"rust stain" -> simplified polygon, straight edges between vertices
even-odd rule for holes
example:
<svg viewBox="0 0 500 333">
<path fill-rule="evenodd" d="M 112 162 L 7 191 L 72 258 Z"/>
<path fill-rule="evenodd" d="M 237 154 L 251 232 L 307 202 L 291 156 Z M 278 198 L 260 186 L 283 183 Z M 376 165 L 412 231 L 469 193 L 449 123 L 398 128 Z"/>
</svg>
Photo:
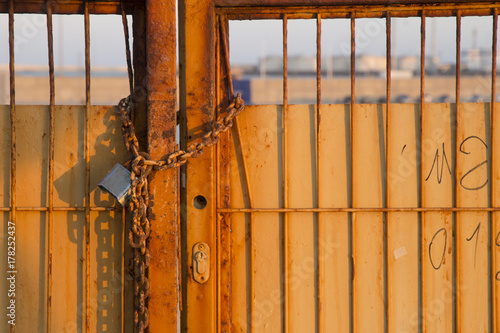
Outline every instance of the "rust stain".
<svg viewBox="0 0 500 333">
<path fill-rule="evenodd" d="M 148 152 L 155 161 L 170 152 L 174 151 L 176 147 L 176 55 L 176 37 L 174 32 L 176 27 L 175 12 L 175 1 L 171 0 L 165 1 L 146 0 L 146 27 L 145 31 L 147 68 L 146 85 L 148 94 L 147 99 L 147 138 Z M 151 254 L 150 279 L 150 295 L 149 307 L 154 310 L 150 312 L 150 331 L 177 331 L 177 314 L 179 302 L 179 282 L 178 270 L 180 265 L 179 258 L 176 254 L 179 252 L 177 202 L 177 170 L 167 170 L 155 174 L 150 181 L 150 193 L 154 195 L 155 207 L 150 209 L 151 229 L 150 250 Z M 156 217 L 158 214 L 163 217 L 160 224 Z M 165 190 L 165 184 L 169 184 L 169 190 Z M 175 255 L 164 255 L 165 252 Z"/>
</svg>

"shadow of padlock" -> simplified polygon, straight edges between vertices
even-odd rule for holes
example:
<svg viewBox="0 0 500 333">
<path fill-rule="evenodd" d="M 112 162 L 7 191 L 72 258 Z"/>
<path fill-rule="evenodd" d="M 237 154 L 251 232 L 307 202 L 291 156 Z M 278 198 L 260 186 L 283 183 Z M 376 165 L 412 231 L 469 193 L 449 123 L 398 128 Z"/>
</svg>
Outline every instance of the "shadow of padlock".
<svg viewBox="0 0 500 333">
<path fill-rule="evenodd" d="M 101 189 L 109 193 L 116 198 L 119 203 L 124 207 L 130 197 L 131 181 L 131 172 L 124 167 L 120 164 L 117 164 L 104 178 L 98 185 Z"/>
</svg>

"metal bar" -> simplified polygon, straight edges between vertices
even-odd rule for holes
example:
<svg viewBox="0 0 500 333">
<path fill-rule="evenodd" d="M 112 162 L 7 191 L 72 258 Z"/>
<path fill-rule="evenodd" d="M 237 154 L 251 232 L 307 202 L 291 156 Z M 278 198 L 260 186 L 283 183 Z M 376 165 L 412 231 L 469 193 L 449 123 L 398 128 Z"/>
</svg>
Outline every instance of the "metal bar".
<svg viewBox="0 0 500 333">
<path fill-rule="evenodd" d="M 234 3 L 216 7 L 216 13 L 233 13 L 227 18 L 231 19 L 242 19 L 242 15 L 253 14 L 246 19 L 271 18 L 280 19 L 283 13 L 290 14 L 289 19 L 302 18 L 314 19 L 317 13 L 322 13 L 322 19 L 339 18 L 349 18 L 351 10 L 362 14 L 358 17 L 371 17 L 384 18 L 386 11 L 391 11 L 393 17 L 417 17 L 424 8 L 428 11 L 427 17 L 452 16 L 458 7 L 462 10 L 462 16 L 485 16 L 491 14 L 491 9 L 500 7 L 500 3 L 484 2 L 480 1 L 458 3 L 440 2 L 439 4 L 433 3 L 431 8 L 428 3 L 414 3 L 410 6 L 402 6 L 398 1 L 397 5 L 388 3 L 384 4 L 367 4 L 357 5 L 338 3 L 320 6 L 311 6 L 309 1 L 306 5 L 296 6 L 280 6 L 272 6 L 262 7 L 262 2 L 254 4 L 250 7 L 234 6 Z M 121 14 L 121 3 L 117 1 L 101 1 L 93 3 L 89 9 L 90 14 Z M 15 1 L 15 13 L 45 13 L 44 0 L 35 1 Z M 84 14 L 82 1 L 60 1 L 54 10 L 53 14 Z M 126 14 L 132 14 L 135 8 L 143 5 L 142 1 L 135 1 L 127 0 L 125 4 Z M 8 0 L 2 0 L 0 4 L 0 12 L 8 12 L 9 4 Z"/>
<path fill-rule="evenodd" d="M 460 103 L 460 83 L 461 47 L 461 13 L 458 9 L 456 16 L 456 102 L 455 125 L 455 148 L 454 146 L 455 155 L 453 187 L 453 207 L 459 207 L 459 186 L 457 186 L 459 174 L 458 167 L 459 143 L 459 125 Z M 459 286 L 460 286 L 459 275 L 459 261 L 458 259 L 460 251 L 457 240 L 460 238 L 461 230 L 458 228 L 460 215 L 453 213 L 452 235 L 453 234 L 457 236 L 452 239 L 452 288 L 453 292 L 452 301 L 452 319 L 454 330 L 460 330 L 461 325 L 460 324 L 461 319 L 459 315 L 460 311 L 457 307 L 460 307 L 460 302 L 457 302 Z"/>
<path fill-rule="evenodd" d="M 181 263 L 183 268 L 181 277 L 183 281 L 182 289 L 183 305 L 188 304 L 191 311 L 181 311 L 181 329 L 185 331 L 217 331 L 217 307 L 216 303 L 217 281 L 213 278 L 201 285 L 192 279 L 190 264 L 193 246 L 198 242 L 203 241 L 214 250 L 217 245 L 216 222 L 216 198 L 215 158 L 216 148 L 206 150 L 203 155 L 187 164 L 182 170 L 183 187 L 181 187 L 181 213 L 183 233 L 183 259 Z M 190 136 L 199 136 L 199 129 L 206 128 L 214 119 L 214 112 L 218 107 L 214 98 L 216 70 L 214 47 L 217 35 L 213 1 L 202 1 L 195 4 L 191 1 L 179 1 L 179 51 L 180 63 L 185 65 L 180 67 L 180 86 L 181 136 L 181 149 L 185 149 L 190 143 Z M 207 206 L 203 209 L 197 209 L 191 202 L 197 195 L 203 195 L 207 200 Z M 175 87 L 175 52 L 171 58 L 173 62 L 173 84 Z M 210 270 L 216 272 L 216 260 L 210 260 Z M 164 56 L 165 45 L 158 49 L 158 56 Z M 175 14 L 175 1 L 172 0 L 173 11 Z M 160 23 L 166 17 L 158 17 Z M 172 39 L 175 49 L 175 33 Z M 159 327 L 158 331 L 165 331 L 165 328 Z M 165 191 L 160 186 L 159 191 Z M 176 331 L 175 326 L 170 331 Z M 151 39 L 151 43 L 158 43 Z M 175 29 L 173 24 L 171 32 Z"/>
<path fill-rule="evenodd" d="M 461 56 L 460 52 L 461 48 L 461 12 L 457 10 L 456 19 L 456 92 L 455 90 L 456 96 L 456 108 L 457 106 L 456 114 L 458 120 L 459 105 L 460 101 L 460 66 Z M 456 197 L 455 195 L 455 205 L 456 203 Z M 455 168 L 456 172 L 457 168 Z M 456 191 L 455 194 L 457 194 Z"/>
<path fill-rule="evenodd" d="M 386 20 L 386 104 L 385 127 L 385 167 L 386 181 L 385 188 L 386 186 L 385 195 L 385 207 L 388 207 L 390 201 L 389 184 L 390 180 L 388 176 L 390 170 L 389 165 L 390 160 L 389 157 L 389 128 L 391 104 L 391 81 L 392 59 L 392 46 L 391 13 L 387 11 Z M 386 331 L 390 331 L 389 328 L 390 323 L 389 318 L 389 305 L 390 300 L 388 296 L 389 277 L 388 270 L 389 263 L 390 261 L 388 257 L 388 233 L 389 215 L 384 212 L 383 221 L 383 243 L 384 263 L 383 268 L 384 282 L 384 325 Z"/>
<path fill-rule="evenodd" d="M 355 95 L 355 13 L 351 13 L 350 23 L 351 39 L 350 76 L 351 100 L 349 112 L 350 112 L 350 166 L 351 170 L 350 177 L 350 191 L 351 189 L 350 206 L 352 210 L 354 206 L 354 172 L 353 168 L 354 156 L 353 142 L 354 130 L 353 119 L 354 121 Z M 353 283 L 354 279 L 354 263 L 353 245 L 354 240 L 353 237 L 354 233 L 353 214 L 349 214 L 348 219 L 348 256 L 350 257 L 349 274 L 348 282 L 349 284 L 349 325 L 351 333 L 355 331 L 354 324 L 354 287 Z"/>
<path fill-rule="evenodd" d="M 14 6 L 14 12 L 21 14 L 46 14 L 46 0 L 22 0 L 20 1 L 16 0 Z M 52 10 L 53 14 L 84 14 L 84 0 L 72 0 L 68 1 L 64 0 L 65 1 L 58 1 Z M 121 1 L 103 1 L 92 1 L 92 5 L 89 9 L 91 14 L 121 14 Z M 135 6 L 141 6 L 142 2 L 139 0 L 125 0 L 125 7 L 127 14 L 131 14 Z M 0 0 L 0 12 L 7 12 L 9 7 L 9 0 Z"/>
<path fill-rule="evenodd" d="M 386 108 L 387 114 L 389 113 L 391 96 L 391 71 L 392 67 L 391 36 L 391 13 L 387 11 L 386 22 Z M 386 141 L 386 151 L 387 149 L 387 140 Z M 386 133 L 387 131 L 387 122 L 386 124 Z"/>
<path fill-rule="evenodd" d="M 404 18 L 413 17 L 420 17 L 421 10 L 426 10 L 426 17 L 449 17 L 455 15 L 457 8 L 460 8 L 462 12 L 462 17 L 469 16 L 484 16 L 491 15 L 491 10 L 495 8 L 499 8 L 500 4 L 496 3 L 494 4 L 485 4 L 478 6 L 461 5 L 457 6 L 443 5 L 442 4 L 430 6 L 420 5 L 404 7 L 400 6 L 364 6 L 360 7 L 346 6 L 340 6 L 330 7 L 326 6 L 308 7 L 271 7 L 253 7 L 249 8 L 239 7 L 217 7 L 215 11 L 219 14 L 227 15 L 229 20 L 237 20 L 280 19 L 283 14 L 287 14 L 290 19 L 315 19 L 317 14 L 320 13 L 323 19 L 350 18 L 352 12 L 356 12 L 357 18 L 385 18 L 387 10 L 391 12 L 391 16 Z"/>
<path fill-rule="evenodd" d="M 10 222 L 16 223 L 16 183 L 17 179 L 16 164 L 16 130 L 15 126 L 16 121 L 15 100 L 15 70 L 14 47 L 14 0 L 9 0 L 9 64 L 10 86 L 10 117 L 11 141 L 10 180 Z M 15 325 L 9 325 L 10 332 L 15 332 Z"/>
<path fill-rule="evenodd" d="M 496 104 L 496 82 L 498 33 L 498 10 L 495 8 L 493 15 L 492 51 L 492 77 L 490 113 L 490 136 L 491 140 L 490 151 L 490 172 L 489 179 L 491 179 L 490 196 L 490 207 L 496 207 L 496 185 L 495 172 L 496 160 L 494 143 L 496 142 L 496 135 L 494 126 L 496 118 L 495 116 Z M 496 238 L 497 231 L 496 224 L 496 214 L 490 214 L 491 241 L 490 274 L 490 294 L 492 295 L 490 303 L 491 325 L 493 333 L 494 332 L 498 331 L 499 323 L 496 315 L 497 311 L 497 301 L 498 289 L 495 277 L 496 271 L 496 257 L 497 259 Z"/>
<path fill-rule="evenodd" d="M 420 121 L 419 142 L 419 149 L 417 149 L 417 160 L 420 161 L 420 172 L 418 173 L 420 189 L 419 203 L 419 207 L 423 207 L 424 197 L 424 182 L 425 177 L 423 167 L 423 132 L 425 96 L 425 63 L 426 59 L 425 55 L 426 31 L 426 12 L 422 11 L 421 15 L 420 56 L 420 94 L 419 117 Z M 423 257 L 425 241 L 424 236 L 424 214 L 419 213 L 419 217 L 418 238 L 419 242 L 418 253 L 418 269 L 419 275 L 418 284 L 419 290 L 418 295 L 418 308 L 419 314 L 418 318 L 419 323 L 418 327 L 423 327 L 425 312 L 423 309 L 423 298 L 424 272 Z"/>
<path fill-rule="evenodd" d="M 150 215 L 151 225 L 151 232 L 149 240 L 150 264 L 148 269 L 150 298 L 147 302 L 152 311 L 149 311 L 149 322 L 148 331 L 153 332 L 176 332 L 179 323 L 180 295 L 179 256 L 178 258 L 180 230 L 178 210 L 179 199 L 178 184 L 179 172 L 177 168 L 157 173 L 149 184 L 150 197 L 154 199 L 153 214 Z M 146 16 L 147 102 L 147 137 L 148 151 L 152 159 L 156 160 L 177 149 L 176 127 L 177 123 L 177 102 L 176 33 L 176 0 L 145 0 Z M 204 176 L 207 185 L 213 186 L 213 178 Z M 204 284 L 216 286 L 215 279 Z M 216 247 L 216 243 L 207 240 L 207 245 Z M 206 110 L 213 112 L 214 108 L 206 106 Z M 215 216 L 207 214 L 208 218 L 215 220 Z M 216 78 L 212 70 L 211 82 Z M 209 299 L 216 301 L 215 293 Z M 208 90 L 212 94 L 214 86 L 211 86 Z M 212 197 L 208 196 L 206 201 L 211 202 Z M 216 269 L 212 264 L 211 268 L 215 273 Z M 208 173 L 216 171 L 207 169 Z M 205 91 L 200 85 L 200 91 Z M 201 4 L 197 9 L 202 10 Z M 213 21 L 209 26 L 214 27 Z M 211 66 L 216 65 L 212 61 Z M 205 109 L 204 105 L 199 109 Z"/>
<path fill-rule="evenodd" d="M 48 263 L 47 310 L 47 331 L 51 331 L 52 289 L 52 269 L 53 271 L 52 244 L 53 216 L 53 193 L 54 187 L 53 183 L 54 175 L 54 136 L 55 114 L 55 93 L 54 70 L 53 39 L 52 8 L 52 0 L 47 0 L 47 25 L 48 47 L 49 79 L 50 90 L 49 121 L 49 149 L 48 172 L 48 224 L 47 231 Z"/>
<path fill-rule="evenodd" d="M 120 272 L 121 276 L 121 300 L 120 304 L 121 310 L 121 316 L 120 320 L 121 324 L 121 333 L 124 333 L 126 329 L 126 324 L 125 317 L 126 319 L 125 309 L 126 311 L 125 302 L 126 304 L 125 297 L 126 294 L 125 289 L 125 278 L 127 273 L 126 268 L 125 260 L 126 254 L 126 239 L 127 241 L 126 232 L 126 209 L 124 206 L 121 210 L 122 223 L 121 244 L 121 254 L 122 252 L 121 261 L 121 268 Z"/>
<path fill-rule="evenodd" d="M 85 212 L 87 209 L 87 207 L 53 207 L 52 211 L 60 211 L 69 212 L 80 211 Z M 45 212 L 49 210 L 49 208 L 47 207 L 16 207 L 16 212 L 23 211 L 36 211 Z M 123 208 L 119 207 L 90 207 L 90 211 L 119 211 Z M 0 211 L 12 211 L 12 208 L 8 207 L 0 207 Z"/>
<path fill-rule="evenodd" d="M 15 223 L 16 217 L 16 145 L 16 129 L 15 124 L 16 120 L 15 103 L 15 70 L 14 47 L 14 0 L 10 0 L 9 17 L 9 62 L 10 84 L 10 116 L 11 138 L 11 143 L 10 184 L 10 204 L 12 211 L 10 218 L 11 222 Z"/>
<path fill-rule="evenodd" d="M 236 7 L 241 6 L 254 6 L 258 5 L 279 6 L 312 6 L 311 1 L 305 0 L 270 0 L 266 1 L 258 0 L 215 0 L 215 6 L 232 6 Z M 387 0 L 339 0 L 317 0 L 314 5 L 331 6 L 360 6 L 383 5 L 390 5 L 394 3 Z M 415 5 L 425 5 L 430 2 L 427 0 L 401 0 L 397 3 L 402 6 Z M 446 0 L 440 2 L 445 3 L 450 3 L 456 5 L 463 3 L 467 4 L 467 0 Z M 488 0 L 475 0 L 475 4 L 481 4 L 483 3 L 488 4 Z"/>
<path fill-rule="evenodd" d="M 222 281 L 224 278 L 222 264 L 222 259 L 224 252 L 231 251 L 225 243 L 226 235 L 222 233 L 222 224 L 226 223 L 225 219 L 230 214 L 216 214 L 217 222 L 216 226 L 217 244 L 217 289 L 220 291 L 216 293 L 217 301 L 216 300 L 217 315 L 217 325 L 219 331 L 230 330 L 226 325 L 226 321 L 231 322 L 231 317 L 225 317 L 230 312 L 230 308 L 223 310 L 223 303 L 222 299 L 229 296 L 227 288 L 224 288 Z M 216 147 L 216 183 L 217 199 L 216 207 L 230 208 L 229 201 L 230 189 L 225 187 L 230 187 L 227 175 L 228 164 L 230 164 L 229 156 L 227 155 L 228 145 L 230 134 L 221 137 Z M 215 21 L 217 25 L 216 30 L 220 32 L 216 35 L 215 43 L 215 62 L 216 66 L 215 77 L 215 101 L 216 105 L 220 105 L 221 110 L 228 106 L 224 96 L 224 91 L 220 88 L 225 86 L 223 68 L 221 64 L 221 40 L 227 37 L 222 30 L 222 25 L 227 23 L 224 16 L 220 16 Z M 220 111 L 216 109 L 216 117 L 219 117 Z M 226 195 L 226 201 L 220 197 Z M 226 280 L 225 283 L 231 283 Z"/>
<path fill-rule="evenodd" d="M 424 11 L 422 11 L 421 16 L 421 28 L 420 49 L 421 47 L 420 54 L 420 65 L 421 69 L 420 70 L 420 103 L 419 107 L 420 111 L 420 117 L 422 117 L 423 113 L 425 98 L 425 53 L 426 31 L 426 15 Z M 422 118 L 420 118 L 421 124 L 422 122 Z"/>
<path fill-rule="evenodd" d="M 255 313 L 255 306 L 254 302 L 255 296 L 255 283 L 254 279 L 255 265 L 255 237 L 254 214 L 250 212 L 250 277 L 250 317 L 252 330 L 253 332 L 253 320 Z M 238 140 L 240 147 L 244 172 L 245 174 L 245 183 L 247 190 L 249 205 L 250 209 L 254 208 L 253 198 L 250 181 L 248 165 L 246 159 L 243 146 L 242 139 L 241 131 L 238 123 L 238 119 L 236 117 L 234 127 L 235 127 Z"/>
<path fill-rule="evenodd" d="M 356 60 L 355 51 L 355 13 L 352 13 L 351 20 L 351 47 L 350 66 L 350 70 L 351 92 L 351 145 L 352 143 L 352 117 L 354 109 L 355 99 L 355 58 Z"/>
<path fill-rule="evenodd" d="M 382 213 L 405 212 L 496 212 L 500 211 L 500 207 L 384 207 L 380 208 L 370 207 L 363 207 L 349 208 L 346 207 L 342 208 L 218 208 L 217 213 L 356 213 L 377 212 Z"/>
<path fill-rule="evenodd" d="M 322 206 L 321 195 L 321 140 L 322 139 L 321 132 L 321 79 L 321 37 L 322 33 L 321 18 L 321 14 L 317 14 L 316 55 L 317 60 L 316 68 L 317 102 L 316 111 L 316 180 L 317 202 L 317 206 L 318 208 Z M 324 297 L 323 285 L 324 277 L 323 266 L 319 258 L 323 258 L 322 249 L 322 223 L 321 214 L 317 213 L 317 268 L 318 272 L 316 276 L 317 292 L 317 315 L 318 331 L 323 333 L 324 329 L 323 311 Z"/>
<path fill-rule="evenodd" d="M 85 124 L 84 137 L 84 156 L 86 165 L 85 178 L 85 289 L 85 326 L 86 332 L 90 332 L 90 263 L 91 259 L 90 250 L 90 203 L 91 205 L 90 190 L 90 124 L 91 82 L 90 51 L 90 27 L 89 6 L 88 2 L 85 2 L 84 15 L 85 45 L 85 109 L 84 120 Z"/>
<path fill-rule="evenodd" d="M 134 90 L 133 96 L 135 97 L 134 109 L 132 110 L 136 132 L 140 147 L 147 147 L 147 122 L 146 117 L 147 101 L 146 96 L 147 92 L 146 81 L 147 72 L 146 68 L 146 16 L 144 6 L 139 6 L 135 8 L 132 22 L 133 28 L 133 54 Z M 132 252 L 128 247 L 127 249 Z"/>
<path fill-rule="evenodd" d="M 288 17 L 285 13 L 283 17 L 283 95 L 282 122 L 282 147 L 283 153 L 282 160 L 283 166 L 282 164 L 283 173 L 282 177 L 283 181 L 283 204 L 285 209 L 288 209 L 289 205 L 288 180 L 288 166 L 287 162 L 288 158 L 287 128 L 288 108 L 288 77 L 287 70 L 288 66 L 287 51 L 288 25 Z M 283 332 L 288 332 L 289 306 L 289 301 L 288 278 L 289 272 L 288 267 L 289 259 L 288 246 L 288 220 L 289 216 L 285 213 L 283 223 L 283 264 L 284 262 L 283 275 L 284 282 L 283 291 Z"/>
<path fill-rule="evenodd" d="M 226 70 L 227 70 L 227 76 L 230 94 L 230 95 L 231 100 L 234 96 L 233 86 L 232 79 L 230 64 L 229 51 L 228 42 L 226 38 L 222 38 L 222 45 L 225 56 L 224 58 Z M 222 36 L 227 36 L 225 24 L 221 24 L 221 28 Z"/>
<path fill-rule="evenodd" d="M 129 41 L 129 37 L 128 22 L 124 6 L 122 1 L 121 4 L 121 12 L 124 34 L 125 38 L 126 56 L 127 65 L 129 82 L 129 87 L 131 96 L 134 92 L 134 80 L 132 66 L 130 47 Z M 133 112 L 132 115 L 133 117 Z"/>
<path fill-rule="evenodd" d="M 261 212 L 265 213 L 306 212 L 314 212 L 318 213 L 329 212 L 400 212 L 472 212 L 478 211 L 483 212 L 495 212 L 500 211 L 500 207 L 458 207 L 454 208 L 450 207 L 412 207 L 406 208 L 402 207 L 380 208 L 358 208 L 218 208 L 217 213 L 244 213 Z M 69 212 L 80 211 L 84 212 L 87 208 L 85 207 L 54 207 L 52 211 L 60 211 Z M 100 212 L 105 211 L 121 211 L 122 207 L 91 207 L 90 211 Z M 16 211 L 48 211 L 48 207 L 16 207 Z M 0 211 L 11 211 L 11 208 L 1 206 Z"/>
<path fill-rule="evenodd" d="M 217 282 L 219 291 L 217 294 L 218 299 L 217 301 L 218 319 L 217 326 L 220 332 L 231 331 L 232 323 L 232 270 L 231 249 L 232 231 L 231 214 L 217 214 L 218 228 L 217 233 L 218 249 L 218 274 L 220 277 Z M 231 168 L 232 163 L 231 158 L 232 144 L 233 140 L 232 131 L 228 131 L 225 135 L 221 135 L 219 143 L 217 146 L 216 163 L 217 169 L 217 207 L 221 207 L 230 208 L 231 204 L 230 198 Z M 220 31 L 216 40 L 216 81 L 216 105 L 220 105 L 220 110 L 225 110 L 229 103 L 229 93 L 226 87 L 225 75 L 227 75 L 227 67 L 223 66 L 221 58 L 228 55 L 223 53 L 220 40 L 226 37 L 219 28 L 215 31 Z M 228 21 L 223 17 L 219 17 L 218 24 L 224 24 L 226 27 L 225 31 L 228 31 Z"/>
<path fill-rule="evenodd" d="M 255 280 L 254 276 L 255 268 L 255 231 L 254 214 L 250 213 L 250 223 L 249 227 L 250 231 L 250 245 L 249 249 L 250 253 L 250 297 L 249 301 L 250 305 L 250 314 L 248 317 L 250 321 L 250 327 L 253 332 L 254 325 L 253 321 L 255 314 L 255 306 L 254 302 L 255 296 Z M 245 183 L 247 191 L 249 205 L 250 209 L 254 208 L 254 204 L 250 180 L 250 174 L 243 144 L 243 137 L 239 125 L 238 118 L 236 118 L 234 124 L 236 134 L 236 138 L 240 147 Z M 227 31 L 225 26 L 227 22 L 226 20 L 221 20 L 221 41 L 225 60 L 226 76 L 228 80 L 230 98 L 234 97 L 233 87 L 230 69 L 229 55 L 228 38 Z"/>
</svg>

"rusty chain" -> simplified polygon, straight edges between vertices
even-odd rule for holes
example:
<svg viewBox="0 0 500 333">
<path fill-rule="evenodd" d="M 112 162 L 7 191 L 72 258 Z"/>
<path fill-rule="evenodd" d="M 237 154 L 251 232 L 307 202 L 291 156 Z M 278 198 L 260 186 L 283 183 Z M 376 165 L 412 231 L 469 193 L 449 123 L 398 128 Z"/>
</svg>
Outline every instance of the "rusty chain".
<svg viewBox="0 0 500 333">
<path fill-rule="evenodd" d="M 128 23 L 122 3 L 122 17 L 126 46 L 126 52 L 130 91 L 130 95 L 119 102 L 118 109 L 121 119 L 121 126 L 124 143 L 127 150 L 131 157 L 130 163 L 131 177 L 130 197 L 127 203 L 127 208 L 131 214 L 132 224 L 129 230 L 128 237 L 130 246 L 134 249 L 133 262 L 134 292 L 134 320 L 135 330 L 140 333 L 146 332 L 149 325 L 148 299 L 149 295 L 149 280 L 147 276 L 147 271 L 150 261 L 150 255 L 148 247 L 148 240 L 151 231 L 150 222 L 152 201 L 149 197 L 147 176 L 153 171 L 160 171 L 179 167 L 187 163 L 189 158 L 196 158 L 203 154 L 205 148 L 209 148 L 217 144 L 220 134 L 228 131 L 233 126 L 233 121 L 244 109 L 244 102 L 239 93 L 234 96 L 229 63 L 227 40 L 227 35 L 225 29 L 225 23 L 220 25 L 229 83 L 229 92 L 231 99 L 226 109 L 212 125 L 212 130 L 204 134 L 199 140 L 192 143 L 184 150 L 178 150 L 157 161 L 152 159 L 149 154 L 139 151 L 139 143 L 135 133 L 134 121 L 133 76 L 129 43 Z"/>
<path fill-rule="evenodd" d="M 189 158 L 196 158 L 203 154 L 205 146 L 209 148 L 213 146 L 218 142 L 220 133 L 224 133 L 232 127 L 234 118 L 238 116 L 244 109 L 244 103 L 239 92 L 230 102 L 226 109 L 225 116 L 221 116 L 214 122 L 212 130 L 203 135 L 200 141 L 191 143 L 186 150 L 179 150 L 170 154 L 166 158 L 156 161 L 152 160 L 148 154 L 139 152 L 139 147 L 138 140 L 135 134 L 135 130 L 131 118 L 133 107 L 133 103 L 130 96 L 121 100 L 118 106 L 122 122 L 122 130 L 124 142 L 127 150 L 134 158 L 143 161 L 142 164 L 153 167 L 152 169 L 156 171 L 165 170 L 181 166 L 187 162 Z"/>
<path fill-rule="evenodd" d="M 132 225 L 129 231 L 129 242 L 134 251 L 134 293 L 136 301 L 134 315 L 134 321 L 137 331 L 141 333 L 149 326 L 149 314 L 147 306 L 147 301 L 149 294 L 149 282 L 146 271 L 149 266 L 150 257 L 147 243 L 150 233 L 150 202 L 147 177 L 151 171 L 159 171 L 179 167 L 187 162 L 189 158 L 196 158 L 203 154 L 205 148 L 213 147 L 218 141 L 220 134 L 226 132 L 232 127 L 234 118 L 238 116 L 244 109 L 244 103 L 239 93 L 231 101 L 226 110 L 214 123 L 211 130 L 202 136 L 200 140 L 190 144 L 186 150 L 179 150 L 170 154 L 166 158 L 155 161 L 146 153 L 139 151 L 139 145 L 132 119 L 134 105 L 133 100 L 130 96 L 121 100 L 118 106 L 122 124 L 121 126 L 124 143 L 127 150 L 132 157 L 131 164 L 131 185 L 130 198 L 127 205 L 132 217 Z"/>
</svg>

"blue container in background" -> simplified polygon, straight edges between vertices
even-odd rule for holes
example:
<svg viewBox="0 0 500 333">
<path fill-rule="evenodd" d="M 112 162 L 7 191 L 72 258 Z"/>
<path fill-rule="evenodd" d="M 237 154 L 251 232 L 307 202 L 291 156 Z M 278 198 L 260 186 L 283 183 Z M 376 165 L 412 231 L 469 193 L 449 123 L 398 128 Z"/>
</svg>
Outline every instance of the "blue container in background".
<svg viewBox="0 0 500 333">
<path fill-rule="evenodd" d="M 250 80 L 248 79 L 243 79 L 239 80 L 233 80 L 233 85 L 234 93 L 240 93 L 245 103 L 245 105 L 251 105 L 252 103 L 251 99 Z"/>
</svg>

